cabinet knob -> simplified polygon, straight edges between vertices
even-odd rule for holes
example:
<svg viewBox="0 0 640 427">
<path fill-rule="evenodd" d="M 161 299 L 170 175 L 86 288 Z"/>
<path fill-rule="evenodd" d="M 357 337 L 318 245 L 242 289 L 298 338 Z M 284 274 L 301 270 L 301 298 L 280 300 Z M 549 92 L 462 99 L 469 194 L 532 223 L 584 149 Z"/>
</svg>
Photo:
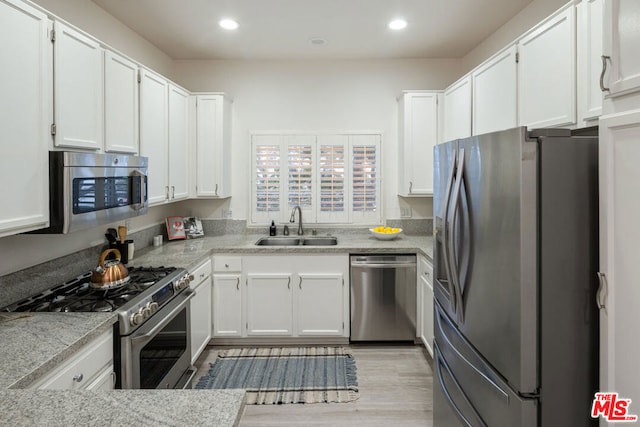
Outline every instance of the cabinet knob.
<svg viewBox="0 0 640 427">
<path fill-rule="evenodd" d="M 81 372 L 80 374 L 76 374 L 73 378 L 73 381 L 79 383 L 83 380 L 83 375 Z"/>
<path fill-rule="evenodd" d="M 229 264 L 225 264 L 225 268 L 229 268 Z"/>
</svg>

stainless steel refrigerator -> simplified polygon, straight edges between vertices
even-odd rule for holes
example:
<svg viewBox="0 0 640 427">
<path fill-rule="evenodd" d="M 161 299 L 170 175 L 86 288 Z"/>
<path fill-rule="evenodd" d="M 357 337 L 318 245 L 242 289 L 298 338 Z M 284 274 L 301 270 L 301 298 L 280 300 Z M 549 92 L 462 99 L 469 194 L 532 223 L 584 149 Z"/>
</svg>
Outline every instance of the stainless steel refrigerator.
<svg viewBox="0 0 640 427">
<path fill-rule="evenodd" d="M 472 426 L 507 427 L 522 426 L 563 427 L 591 425 L 590 411 L 598 379 L 598 316 L 596 304 L 598 252 L 598 202 L 597 135 L 563 129 L 528 130 L 522 127 L 440 144 L 434 150 L 434 214 L 436 223 L 434 257 L 435 338 L 434 343 L 434 427 Z"/>
</svg>

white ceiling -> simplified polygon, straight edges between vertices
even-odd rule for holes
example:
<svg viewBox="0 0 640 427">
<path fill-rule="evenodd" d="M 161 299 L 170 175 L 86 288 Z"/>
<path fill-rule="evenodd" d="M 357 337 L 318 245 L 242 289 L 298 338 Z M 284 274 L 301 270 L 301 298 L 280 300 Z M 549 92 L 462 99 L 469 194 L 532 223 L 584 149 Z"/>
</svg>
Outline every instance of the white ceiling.
<svg viewBox="0 0 640 427">
<path fill-rule="evenodd" d="M 174 59 L 360 59 L 383 58 L 461 58 L 533 0 L 92 0 L 98 5 Z M 387 29 L 387 23 L 395 17 L 403 17 L 410 23 L 405 30 L 397 32 Z M 233 32 L 221 29 L 217 21 L 230 16 L 239 22 L 240 28 Z M 325 38 L 326 44 L 319 46 L 311 44 L 311 38 Z"/>
</svg>

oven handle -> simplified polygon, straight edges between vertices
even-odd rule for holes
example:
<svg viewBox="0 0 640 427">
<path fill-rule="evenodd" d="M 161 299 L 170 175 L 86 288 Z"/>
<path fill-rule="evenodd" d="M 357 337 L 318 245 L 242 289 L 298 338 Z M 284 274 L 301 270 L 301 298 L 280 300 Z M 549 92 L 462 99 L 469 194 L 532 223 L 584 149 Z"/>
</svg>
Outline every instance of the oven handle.
<svg viewBox="0 0 640 427">
<path fill-rule="evenodd" d="M 176 314 L 182 310 L 189 301 L 189 300 L 195 296 L 195 292 L 189 289 L 185 291 L 180 295 L 185 297 L 184 301 L 182 302 L 176 307 L 159 323 L 148 332 L 146 334 L 130 338 L 131 342 L 138 344 L 142 342 L 147 341 L 151 339 L 161 330 L 174 318 Z"/>
<path fill-rule="evenodd" d="M 139 210 L 145 207 L 146 191 L 147 191 L 144 180 L 146 174 L 140 170 L 136 169 L 131 172 L 130 176 L 131 175 L 136 177 L 140 177 L 140 203 L 135 204 L 131 205 L 134 210 Z"/>
</svg>

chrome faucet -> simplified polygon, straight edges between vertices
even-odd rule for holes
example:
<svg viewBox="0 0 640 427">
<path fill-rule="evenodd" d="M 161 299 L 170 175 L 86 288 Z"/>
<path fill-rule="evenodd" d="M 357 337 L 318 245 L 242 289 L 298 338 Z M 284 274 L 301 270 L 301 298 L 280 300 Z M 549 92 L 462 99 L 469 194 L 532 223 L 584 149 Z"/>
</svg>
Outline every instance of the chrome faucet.
<svg viewBox="0 0 640 427">
<path fill-rule="evenodd" d="M 300 236 L 304 234 L 302 226 L 302 213 L 301 209 L 299 205 L 297 205 L 293 208 L 290 219 L 290 223 L 294 223 L 295 221 L 295 213 L 297 209 L 299 213 L 299 222 L 298 226 L 297 235 L 301 235 Z"/>
</svg>

